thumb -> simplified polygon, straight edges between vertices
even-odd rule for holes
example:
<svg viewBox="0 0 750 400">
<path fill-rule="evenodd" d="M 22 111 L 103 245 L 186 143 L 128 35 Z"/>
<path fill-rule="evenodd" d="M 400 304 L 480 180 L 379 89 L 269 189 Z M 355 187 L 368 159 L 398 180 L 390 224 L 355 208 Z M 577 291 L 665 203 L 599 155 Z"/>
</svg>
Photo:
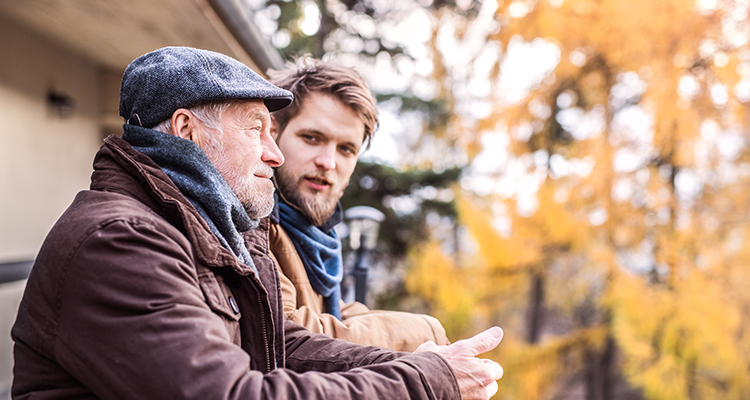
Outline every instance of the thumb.
<svg viewBox="0 0 750 400">
<path fill-rule="evenodd" d="M 495 326 L 480 333 L 471 338 L 465 340 L 463 346 L 470 356 L 476 356 L 494 349 L 501 341 L 503 337 L 503 330 L 499 327 Z"/>
</svg>

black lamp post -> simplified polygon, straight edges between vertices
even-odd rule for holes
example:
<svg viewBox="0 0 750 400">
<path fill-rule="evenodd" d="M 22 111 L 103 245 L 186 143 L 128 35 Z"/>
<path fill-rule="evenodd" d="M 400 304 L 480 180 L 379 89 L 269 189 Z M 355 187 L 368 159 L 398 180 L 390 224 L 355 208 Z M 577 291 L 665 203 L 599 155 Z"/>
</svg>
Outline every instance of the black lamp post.
<svg viewBox="0 0 750 400">
<path fill-rule="evenodd" d="M 346 220 L 348 220 L 349 235 L 351 248 L 356 252 L 356 259 L 352 274 L 355 280 L 355 301 L 365 303 L 367 287 L 367 280 L 368 270 L 371 265 L 371 253 L 376 247 L 380 222 L 381 223 L 385 218 L 384 214 L 375 208 L 367 206 L 355 206 L 345 211 L 344 215 Z"/>
</svg>

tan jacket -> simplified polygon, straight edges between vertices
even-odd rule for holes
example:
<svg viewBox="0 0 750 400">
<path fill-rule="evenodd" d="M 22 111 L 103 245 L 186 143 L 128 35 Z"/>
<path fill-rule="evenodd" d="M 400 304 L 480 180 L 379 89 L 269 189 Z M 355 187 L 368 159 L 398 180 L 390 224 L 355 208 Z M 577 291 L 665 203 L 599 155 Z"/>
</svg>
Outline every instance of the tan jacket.
<svg viewBox="0 0 750 400">
<path fill-rule="evenodd" d="M 283 311 L 290 319 L 316 333 L 324 333 L 336 338 L 344 339 L 358 344 L 379 346 L 398 351 L 414 351 L 420 344 L 431 340 L 440 345 L 449 343 L 444 329 L 438 320 L 430 316 L 396 311 L 371 310 L 362 303 L 341 304 L 341 321 L 332 315 L 323 312 L 323 298 L 312 288 L 303 264 L 289 236 L 278 223 L 270 223 L 270 248 L 279 268 Z"/>
</svg>

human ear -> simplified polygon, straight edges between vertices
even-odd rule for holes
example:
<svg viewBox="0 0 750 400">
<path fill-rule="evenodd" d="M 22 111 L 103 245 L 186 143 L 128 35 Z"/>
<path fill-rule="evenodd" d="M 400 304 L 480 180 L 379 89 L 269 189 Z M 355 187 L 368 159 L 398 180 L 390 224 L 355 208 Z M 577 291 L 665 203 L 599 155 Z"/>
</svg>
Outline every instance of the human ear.
<svg viewBox="0 0 750 400">
<path fill-rule="evenodd" d="M 189 110 L 181 108 L 174 112 L 171 119 L 172 125 L 172 134 L 181 138 L 195 142 L 198 146 L 202 148 L 202 143 L 204 139 L 204 133 L 198 125 L 198 121 L 194 115 Z"/>
</svg>

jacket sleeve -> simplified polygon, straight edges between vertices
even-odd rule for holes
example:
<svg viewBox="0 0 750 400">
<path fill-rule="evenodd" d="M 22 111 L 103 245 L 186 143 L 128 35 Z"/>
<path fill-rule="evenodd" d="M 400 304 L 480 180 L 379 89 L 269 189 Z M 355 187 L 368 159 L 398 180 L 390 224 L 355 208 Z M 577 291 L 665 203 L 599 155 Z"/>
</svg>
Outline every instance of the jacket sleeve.
<svg viewBox="0 0 750 400">
<path fill-rule="evenodd" d="M 274 257 L 279 269 L 281 293 L 284 312 L 289 319 L 315 333 L 323 333 L 332 337 L 363 345 L 384 347 L 392 350 L 412 352 L 424 342 L 433 341 L 439 345 L 449 344 L 444 328 L 437 319 L 427 315 L 395 311 L 372 310 L 360 303 L 342 304 L 342 316 L 341 320 L 330 314 L 322 312 L 311 304 L 305 303 L 320 302 L 316 295 L 313 300 L 309 294 L 300 296 L 294 283 L 287 274 L 291 273 L 296 276 L 306 276 L 301 263 L 296 254 L 281 254 L 280 257 Z M 281 251 L 293 249 L 293 244 L 284 245 L 280 243 L 286 240 L 285 233 L 276 227 L 278 231 L 273 234 L 277 239 L 272 238 L 272 250 Z M 310 288 L 307 292 L 313 292 L 306 280 L 297 284 Z M 308 299 L 299 303 L 299 298 Z M 294 271 L 289 269 L 300 269 Z"/>
<path fill-rule="evenodd" d="M 278 369 L 266 374 L 250 369 L 250 355 L 230 341 L 222 320 L 207 307 L 198 283 L 187 240 L 174 228 L 169 225 L 130 220 L 113 222 L 87 236 L 73 253 L 61 286 L 59 321 L 52 347 L 55 358 L 67 372 L 101 398 L 162 399 L 207 399 L 313 399 L 384 398 L 447 399 L 460 397 L 451 369 L 442 358 L 432 353 L 402 357 L 382 351 L 368 356 L 366 348 L 323 340 L 300 331 L 290 330 L 291 364 L 300 369 Z M 302 373 L 307 369 L 331 370 L 322 367 L 329 363 L 337 348 L 360 361 L 351 371 L 332 373 L 314 372 Z M 294 361 L 298 355 L 304 355 L 301 361 Z"/>
<path fill-rule="evenodd" d="M 289 319 L 305 327 L 312 332 L 326 334 L 334 338 L 343 339 L 360 345 L 384 347 L 396 351 L 413 352 L 419 345 L 430 340 L 442 345 L 449 343 L 444 329 L 438 320 L 433 317 L 427 315 L 395 311 L 371 310 L 363 304 L 356 302 L 348 304 L 342 304 L 342 320 L 328 313 L 318 313 L 310 307 L 305 305 L 297 305 L 295 301 L 296 296 L 294 286 L 285 276 L 281 274 L 281 291 L 284 311 Z"/>
<path fill-rule="evenodd" d="M 345 375 L 350 373 L 361 374 L 366 377 L 361 383 L 369 386 L 368 380 L 381 381 L 382 375 L 397 382 L 405 378 L 413 383 L 406 383 L 405 388 L 395 387 L 383 391 L 376 389 L 382 399 L 392 396 L 386 393 L 393 393 L 393 398 L 415 399 L 430 398 L 438 399 L 446 396 L 460 398 L 458 386 L 454 375 L 450 373 L 451 369 L 444 359 L 432 352 L 424 352 L 416 354 L 397 352 L 374 346 L 362 346 L 321 334 L 313 333 L 288 319 L 285 323 L 285 342 L 287 355 L 286 360 L 287 368 L 297 371 L 315 371 L 331 373 L 346 371 Z M 336 354 L 335 360 L 327 355 Z M 357 396 L 367 395 L 366 391 Z"/>
</svg>

